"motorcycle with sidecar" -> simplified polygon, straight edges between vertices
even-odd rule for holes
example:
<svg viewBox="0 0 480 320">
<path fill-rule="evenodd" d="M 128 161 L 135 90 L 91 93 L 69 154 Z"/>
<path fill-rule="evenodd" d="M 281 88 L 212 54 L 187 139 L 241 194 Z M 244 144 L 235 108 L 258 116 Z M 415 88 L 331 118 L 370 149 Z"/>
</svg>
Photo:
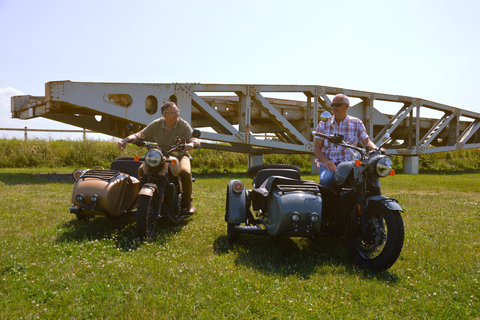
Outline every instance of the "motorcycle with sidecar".
<svg viewBox="0 0 480 320">
<path fill-rule="evenodd" d="M 301 180 L 299 167 L 282 164 L 266 164 L 250 167 L 247 171 L 247 176 L 253 179 L 253 189 L 248 191 L 241 180 L 231 180 L 227 187 L 225 217 L 227 224 L 227 237 L 229 244 L 235 243 L 240 233 L 262 235 L 266 235 L 274 238 L 281 237 L 304 237 L 312 239 L 323 237 L 338 237 L 344 239 L 350 258 L 360 267 L 377 271 L 386 270 L 396 262 L 402 250 L 404 239 L 404 224 L 401 216 L 402 208 L 395 199 L 381 195 L 380 178 L 394 175 L 391 159 L 380 149 L 370 151 L 348 144 L 341 135 L 325 135 L 315 132 L 311 133 L 355 152 L 359 159 L 340 163 L 335 174 L 335 185 L 333 189 L 329 189 L 316 182 Z M 328 115 L 322 115 L 322 119 L 329 120 Z"/>
<path fill-rule="evenodd" d="M 182 182 L 180 178 L 180 161 L 171 154 L 177 151 L 182 151 L 185 147 L 185 138 L 179 138 L 174 145 L 165 150 L 154 144 L 137 137 L 132 143 L 138 146 L 148 148 L 144 157 L 121 157 L 112 162 L 110 169 L 106 170 L 101 167 L 95 167 L 85 170 L 75 170 L 73 174 L 76 181 L 72 192 L 70 212 L 76 215 L 79 220 L 88 220 L 98 215 L 102 215 L 112 218 L 134 214 L 136 218 L 136 234 L 139 239 L 152 238 L 155 233 L 158 221 L 162 218 L 167 218 L 174 222 L 180 222 L 192 215 L 181 210 L 181 202 L 183 193 Z M 193 137 L 200 137 L 200 130 L 193 130 Z M 133 133 L 133 125 L 127 125 L 127 129 Z"/>
</svg>

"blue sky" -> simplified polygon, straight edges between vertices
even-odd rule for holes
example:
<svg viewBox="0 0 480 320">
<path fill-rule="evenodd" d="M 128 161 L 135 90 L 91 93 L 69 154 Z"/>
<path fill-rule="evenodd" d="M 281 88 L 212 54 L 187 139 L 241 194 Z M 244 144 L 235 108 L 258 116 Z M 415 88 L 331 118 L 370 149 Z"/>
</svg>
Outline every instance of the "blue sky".
<svg viewBox="0 0 480 320">
<path fill-rule="evenodd" d="M 65 128 L 70 127 L 45 119 L 23 120 L 11 119 L 9 96 L 20 94 L 44 95 L 44 84 L 49 81 L 60 80 L 95 82 L 126 82 L 159 83 L 182 82 L 260 84 L 298 84 L 334 86 L 352 89 L 417 97 L 480 113 L 480 106 L 472 96 L 480 92 L 480 18 L 480 2 L 472 0 L 436 1 L 422 0 L 386 1 L 321 0 L 273 1 L 180 0 L 158 1 L 91 0 L 79 1 L 49 0 L 0 0 L 0 127 Z M 0 131 L 0 137 L 12 134 Z"/>
</svg>

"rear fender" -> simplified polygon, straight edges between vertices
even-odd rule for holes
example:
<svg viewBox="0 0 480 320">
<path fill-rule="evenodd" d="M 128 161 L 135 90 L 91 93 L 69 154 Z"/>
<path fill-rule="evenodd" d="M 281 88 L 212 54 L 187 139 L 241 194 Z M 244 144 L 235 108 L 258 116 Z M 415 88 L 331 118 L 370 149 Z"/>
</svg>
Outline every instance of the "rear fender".
<svg viewBox="0 0 480 320">
<path fill-rule="evenodd" d="M 158 187 L 154 184 L 150 183 L 145 183 L 141 188 L 139 192 L 139 195 L 143 195 L 151 197 L 153 196 L 157 188 Z"/>
<path fill-rule="evenodd" d="M 396 199 L 390 198 L 380 195 L 375 195 L 377 196 L 373 196 L 366 199 L 366 203 L 367 207 L 368 207 L 377 203 L 378 202 L 382 203 L 382 204 L 390 210 L 395 211 L 399 211 L 404 212 L 403 208 L 399 205 Z"/>
<path fill-rule="evenodd" d="M 228 185 L 227 190 L 227 194 L 226 213 L 225 218 L 226 222 L 238 224 L 245 223 L 246 218 L 246 207 L 247 191 L 243 183 L 239 180 L 231 180 Z M 243 189 L 241 190 L 234 191 L 234 185 L 238 186 L 240 183 Z"/>
</svg>

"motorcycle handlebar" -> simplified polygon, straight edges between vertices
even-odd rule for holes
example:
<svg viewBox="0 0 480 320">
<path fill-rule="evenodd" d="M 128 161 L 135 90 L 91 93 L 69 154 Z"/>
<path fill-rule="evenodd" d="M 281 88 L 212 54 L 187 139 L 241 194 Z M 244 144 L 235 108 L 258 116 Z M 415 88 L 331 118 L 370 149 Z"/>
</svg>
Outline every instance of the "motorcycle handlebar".
<svg viewBox="0 0 480 320">
<path fill-rule="evenodd" d="M 363 149 L 349 144 L 343 140 L 343 135 L 328 135 L 314 131 L 312 131 L 312 135 L 326 139 L 331 142 L 340 146 L 347 148 L 352 149 L 359 152 L 364 156 L 365 156 L 365 150 Z"/>
</svg>

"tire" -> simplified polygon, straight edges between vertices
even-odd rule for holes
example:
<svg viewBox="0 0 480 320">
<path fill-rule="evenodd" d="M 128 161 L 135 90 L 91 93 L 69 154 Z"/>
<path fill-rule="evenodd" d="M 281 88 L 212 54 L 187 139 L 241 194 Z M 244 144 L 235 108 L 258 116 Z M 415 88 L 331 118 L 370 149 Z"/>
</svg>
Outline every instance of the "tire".
<svg viewBox="0 0 480 320">
<path fill-rule="evenodd" d="M 226 207 L 225 216 L 225 220 L 227 223 L 227 241 L 230 246 L 234 244 L 237 241 L 238 237 L 238 232 L 235 231 L 234 227 L 240 224 L 236 223 L 232 223 L 228 222 L 229 218 L 229 192 L 230 194 L 229 186 L 227 186 Z"/>
<path fill-rule="evenodd" d="M 298 171 L 298 173 L 301 173 L 301 169 L 298 167 L 293 165 L 283 164 L 263 164 L 261 165 L 256 165 L 251 167 L 247 169 L 247 176 L 250 178 L 254 178 L 260 170 L 265 169 L 292 169 Z"/>
<path fill-rule="evenodd" d="M 110 169 L 113 170 L 117 170 L 123 173 L 125 173 L 138 179 L 138 170 L 139 166 L 144 162 L 140 161 L 135 161 L 133 157 L 122 157 L 115 159 L 111 164 Z"/>
<path fill-rule="evenodd" d="M 371 236 L 364 239 L 361 226 L 355 225 L 350 222 L 347 228 L 346 237 L 345 236 L 348 253 L 351 258 L 358 266 L 375 271 L 381 271 L 386 270 L 394 264 L 400 255 L 403 246 L 404 238 L 404 227 L 403 220 L 399 211 L 393 211 L 384 206 L 383 204 L 379 203 L 366 211 L 366 223 L 367 233 Z"/>
<path fill-rule="evenodd" d="M 91 215 L 89 215 L 82 213 L 76 212 L 78 213 L 75 213 L 76 216 L 78 220 L 86 222 L 93 219 L 95 217 Z"/>
<path fill-rule="evenodd" d="M 238 224 L 231 223 L 227 223 L 227 241 L 230 246 L 237 242 L 238 238 L 238 232 L 234 229 Z"/>
<path fill-rule="evenodd" d="M 150 239 L 154 236 L 158 220 L 155 216 L 156 212 L 156 207 L 154 203 L 156 200 L 156 192 L 152 197 L 144 195 L 139 195 L 136 218 L 137 220 L 137 237 L 141 240 Z"/>
</svg>

